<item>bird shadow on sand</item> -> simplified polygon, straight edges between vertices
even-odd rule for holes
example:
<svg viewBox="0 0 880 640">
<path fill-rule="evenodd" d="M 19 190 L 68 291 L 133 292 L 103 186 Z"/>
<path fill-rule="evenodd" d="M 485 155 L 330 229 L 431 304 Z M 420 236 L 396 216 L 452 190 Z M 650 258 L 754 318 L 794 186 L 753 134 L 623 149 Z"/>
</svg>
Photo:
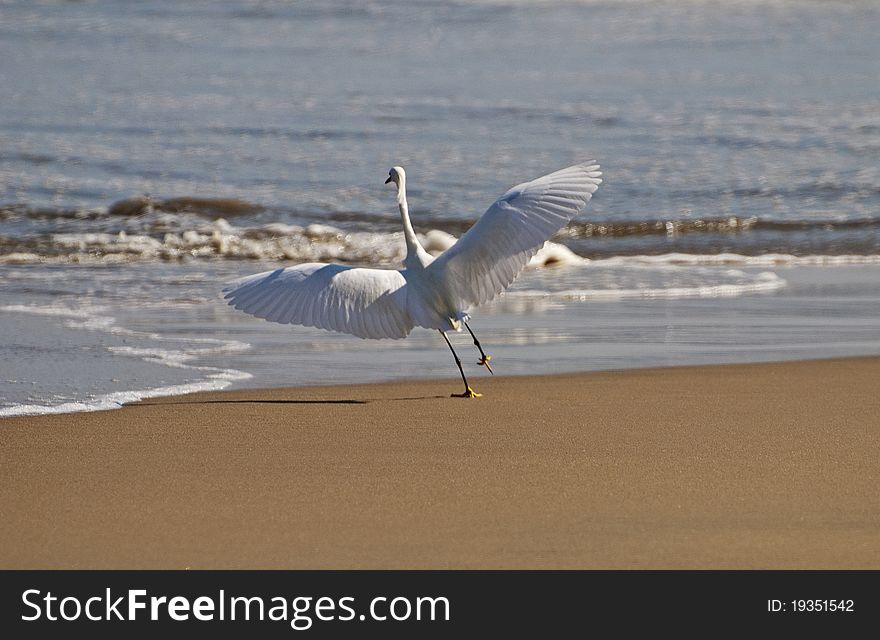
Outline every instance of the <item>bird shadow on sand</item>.
<svg viewBox="0 0 880 640">
<path fill-rule="evenodd" d="M 230 399 L 228 400 L 212 400 L 169 402 L 143 402 L 125 406 L 155 406 L 188 405 L 225 404 L 336 404 L 368 404 L 371 400 L 333 399 L 291 399 L 287 400 L 279 399 L 246 399 L 236 400 Z"/>
<path fill-rule="evenodd" d="M 232 399 L 200 400 L 169 402 L 140 402 L 124 406 L 136 407 L 141 406 L 199 405 L 218 404 L 259 404 L 296 405 L 323 404 L 364 405 L 376 402 L 387 401 L 411 401 L 441 399 L 450 397 L 445 395 L 432 395 L 430 396 L 416 396 L 384 399 L 380 398 L 363 400 L 349 399 Z"/>
</svg>

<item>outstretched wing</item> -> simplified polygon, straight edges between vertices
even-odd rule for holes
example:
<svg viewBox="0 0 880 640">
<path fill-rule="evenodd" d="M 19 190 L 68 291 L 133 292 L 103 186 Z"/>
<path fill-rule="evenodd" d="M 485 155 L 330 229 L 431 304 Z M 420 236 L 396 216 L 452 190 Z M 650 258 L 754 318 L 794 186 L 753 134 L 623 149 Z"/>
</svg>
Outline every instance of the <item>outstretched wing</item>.
<svg viewBox="0 0 880 640">
<path fill-rule="evenodd" d="M 225 297 L 234 308 L 273 322 L 295 324 L 348 333 L 363 338 L 405 338 L 414 327 L 406 310 L 406 282 L 400 271 L 377 269 L 356 268 L 335 264 L 309 263 L 253 275 L 238 281 L 224 289 Z"/>
<path fill-rule="evenodd" d="M 515 186 L 501 196 L 461 238 L 458 242 L 442 254 L 427 268 L 447 287 L 447 291 L 462 308 L 487 302 L 509 286 L 530 260 L 549 238 L 583 210 L 601 182 L 599 167 L 593 160 L 555 172 L 532 181 Z"/>
</svg>

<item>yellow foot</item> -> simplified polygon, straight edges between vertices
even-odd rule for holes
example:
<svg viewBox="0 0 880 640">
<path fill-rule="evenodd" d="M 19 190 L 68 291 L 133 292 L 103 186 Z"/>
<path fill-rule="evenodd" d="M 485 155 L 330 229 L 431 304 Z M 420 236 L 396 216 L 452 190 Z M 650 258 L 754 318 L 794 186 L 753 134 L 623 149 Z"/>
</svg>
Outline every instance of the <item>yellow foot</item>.
<svg viewBox="0 0 880 640">
<path fill-rule="evenodd" d="M 482 394 L 474 392 L 472 388 L 468 387 L 466 391 L 462 393 L 458 394 L 453 393 L 450 397 L 474 398 L 482 397 Z"/>
<path fill-rule="evenodd" d="M 491 367 L 489 363 L 491 356 L 485 355 L 478 361 L 478 365 L 482 365 L 486 367 L 490 373 L 490 374 L 494 375 L 494 372 Z"/>
</svg>

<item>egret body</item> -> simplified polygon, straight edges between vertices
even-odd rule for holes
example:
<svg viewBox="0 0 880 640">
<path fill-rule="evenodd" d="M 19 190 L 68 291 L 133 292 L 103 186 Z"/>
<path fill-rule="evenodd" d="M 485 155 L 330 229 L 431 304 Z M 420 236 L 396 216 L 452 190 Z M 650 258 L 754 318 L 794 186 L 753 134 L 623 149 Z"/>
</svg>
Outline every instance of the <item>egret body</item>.
<svg viewBox="0 0 880 640">
<path fill-rule="evenodd" d="M 451 349 L 466 389 L 457 397 L 480 397 L 470 386 L 446 332 L 466 327 L 481 355 L 479 363 L 492 372 L 488 357 L 468 324 L 470 309 L 493 299 L 512 283 L 545 241 L 583 210 L 601 182 L 599 166 L 592 161 L 576 165 L 513 187 L 495 201 L 458 242 L 434 259 L 421 245 L 409 219 L 405 169 L 393 166 L 386 181 L 395 185 L 406 247 L 402 270 L 359 268 L 336 264 L 308 263 L 248 276 L 223 290 L 230 305 L 252 315 L 274 322 L 311 326 L 373 339 L 406 337 L 415 326 L 439 330 Z"/>
</svg>

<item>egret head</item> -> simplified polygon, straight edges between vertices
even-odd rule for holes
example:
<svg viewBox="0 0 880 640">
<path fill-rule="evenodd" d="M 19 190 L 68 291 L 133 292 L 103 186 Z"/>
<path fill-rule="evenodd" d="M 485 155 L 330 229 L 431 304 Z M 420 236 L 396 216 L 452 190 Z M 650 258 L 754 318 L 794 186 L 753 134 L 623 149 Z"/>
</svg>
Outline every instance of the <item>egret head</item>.
<svg viewBox="0 0 880 640">
<path fill-rule="evenodd" d="M 389 176 L 385 183 L 386 184 L 393 182 L 399 189 L 405 181 L 405 172 L 403 168 L 399 166 L 394 166 L 389 172 Z"/>
</svg>

